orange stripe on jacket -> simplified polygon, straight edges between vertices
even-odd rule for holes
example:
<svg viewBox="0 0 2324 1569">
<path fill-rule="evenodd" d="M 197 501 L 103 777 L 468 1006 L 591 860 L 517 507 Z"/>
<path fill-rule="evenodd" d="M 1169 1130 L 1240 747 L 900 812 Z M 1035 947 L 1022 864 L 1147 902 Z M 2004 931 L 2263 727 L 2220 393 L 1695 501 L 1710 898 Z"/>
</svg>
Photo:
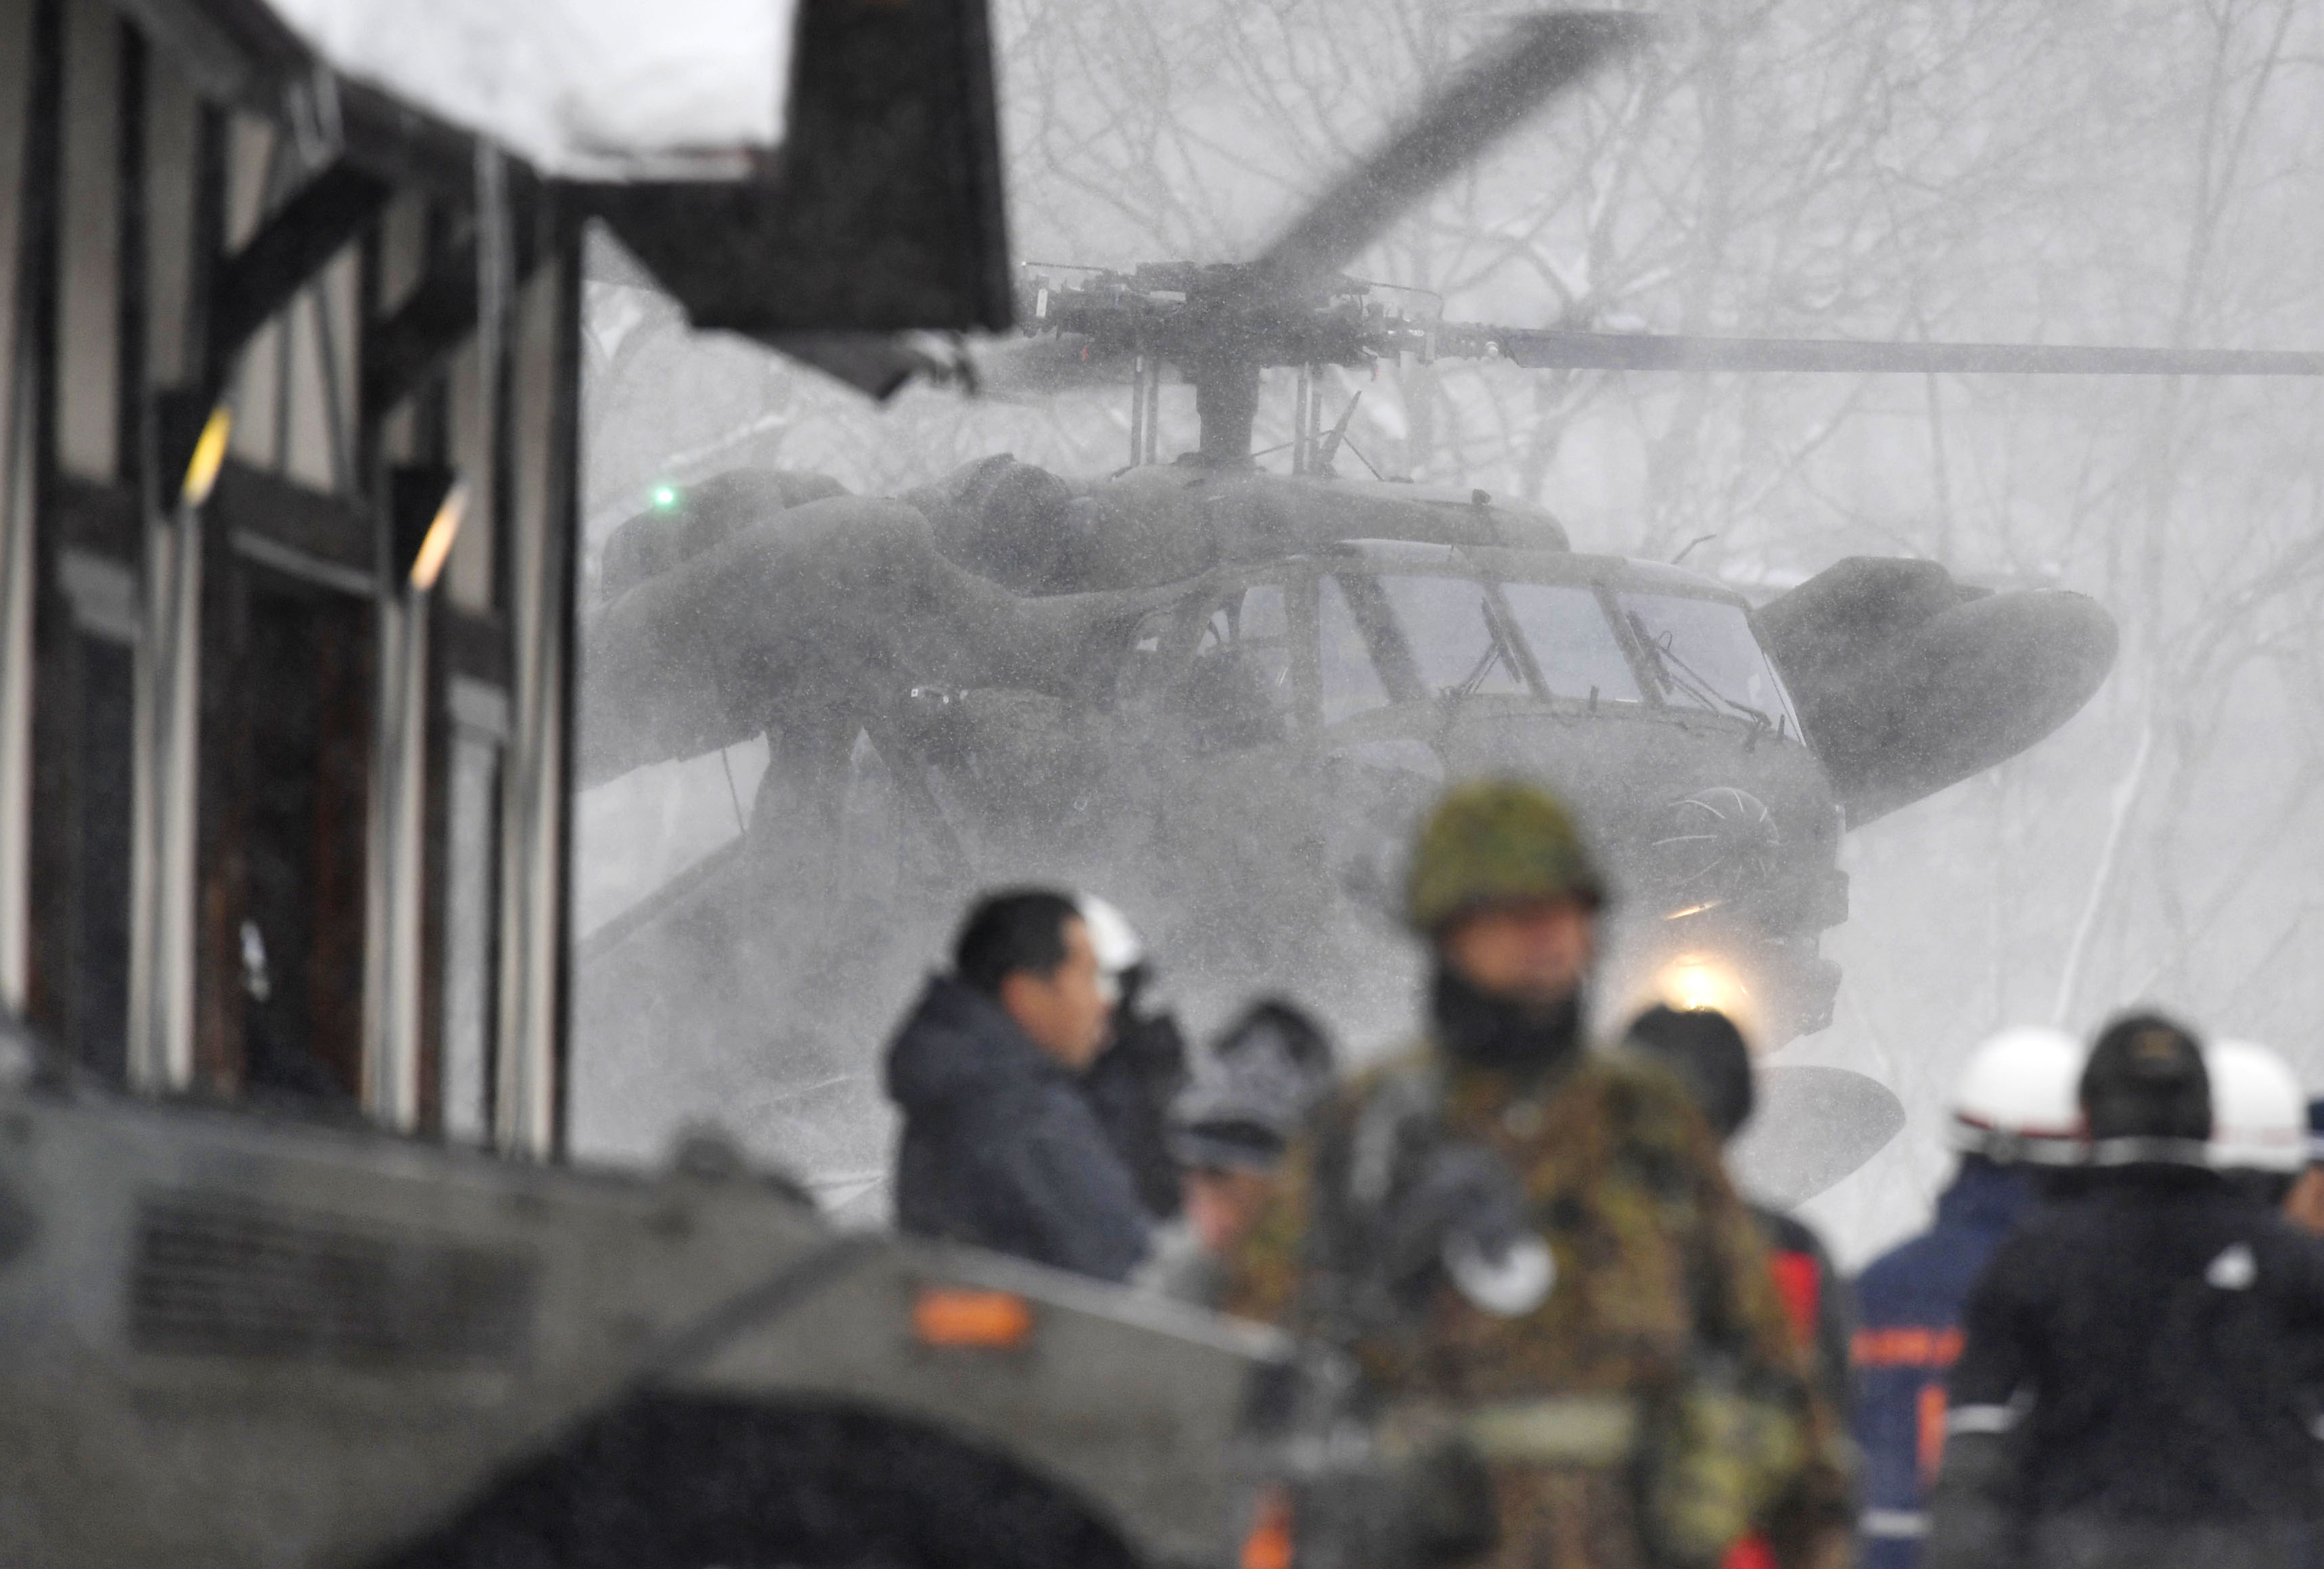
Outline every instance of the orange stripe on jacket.
<svg viewBox="0 0 2324 1569">
<path fill-rule="evenodd" d="M 1948 1407 L 1947 1389 L 1942 1383 L 1932 1380 L 1922 1386 L 1917 1401 L 1917 1460 L 1923 1490 L 1934 1487 L 1940 1471 L 1945 1438 Z"/>
<path fill-rule="evenodd" d="M 1914 1325 L 1858 1330 L 1852 1342 L 1851 1359 L 1858 1368 L 1909 1367 L 1941 1370 L 1950 1368 L 1960 1356 L 1964 1336 L 1960 1329 L 1935 1330 Z"/>
</svg>

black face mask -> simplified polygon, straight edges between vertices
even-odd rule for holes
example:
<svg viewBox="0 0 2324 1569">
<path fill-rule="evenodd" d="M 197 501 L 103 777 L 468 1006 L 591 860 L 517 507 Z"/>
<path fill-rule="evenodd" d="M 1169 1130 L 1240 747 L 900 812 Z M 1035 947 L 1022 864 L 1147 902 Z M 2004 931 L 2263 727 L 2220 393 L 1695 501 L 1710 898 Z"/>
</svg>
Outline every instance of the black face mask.
<svg viewBox="0 0 2324 1569">
<path fill-rule="evenodd" d="M 1486 993 L 1446 965 L 1438 964 L 1432 985 L 1431 1013 L 1439 1044 L 1449 1056 L 1462 1063 L 1513 1075 L 1534 1075 L 1560 1066 L 1579 1052 L 1582 1003 L 1578 992 L 1546 1009 Z"/>
</svg>

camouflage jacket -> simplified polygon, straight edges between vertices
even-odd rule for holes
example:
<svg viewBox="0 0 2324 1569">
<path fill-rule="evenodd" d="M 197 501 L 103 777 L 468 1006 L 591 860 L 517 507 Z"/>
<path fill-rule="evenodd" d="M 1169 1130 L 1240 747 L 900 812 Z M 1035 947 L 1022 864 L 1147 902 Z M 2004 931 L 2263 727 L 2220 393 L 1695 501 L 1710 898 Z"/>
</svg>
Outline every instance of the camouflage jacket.
<svg viewBox="0 0 2324 1569">
<path fill-rule="evenodd" d="M 1452 1063 L 1425 1046 L 1351 1081 L 1290 1153 L 1280 1188 L 1230 1268 L 1225 1310 L 1347 1343 L 1347 1326 L 1332 1324 L 1333 1278 L 1351 1266 L 1333 1257 L 1352 1152 L 1377 1103 L 1419 1094 L 1440 1135 L 1497 1150 L 1520 1180 L 1534 1223 L 1555 1257 L 1556 1283 L 1537 1309 L 1510 1319 L 1486 1315 L 1441 1281 L 1394 1324 L 1365 1324 L 1351 1347 L 1375 1396 L 1387 1404 L 1475 1411 L 1592 1402 L 1637 1413 L 1637 1438 L 1593 1463 L 1488 1457 L 1500 1524 L 1493 1569 L 1629 1569 L 1629 1565 L 1714 1564 L 1744 1531 L 1755 1531 L 1784 1566 L 1846 1563 L 1848 1518 L 1844 1439 L 1835 1414 L 1823 1409 L 1772 1279 L 1760 1229 L 1725 1177 L 1719 1145 L 1681 1084 L 1660 1066 L 1623 1056 L 1588 1054 L 1541 1083 Z"/>
</svg>

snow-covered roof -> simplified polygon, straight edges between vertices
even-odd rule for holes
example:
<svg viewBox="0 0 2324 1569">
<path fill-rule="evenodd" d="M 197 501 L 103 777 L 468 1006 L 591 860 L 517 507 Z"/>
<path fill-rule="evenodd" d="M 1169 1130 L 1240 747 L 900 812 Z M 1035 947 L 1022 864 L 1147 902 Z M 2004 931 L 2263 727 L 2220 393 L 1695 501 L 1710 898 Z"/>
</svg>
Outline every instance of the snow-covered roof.
<svg viewBox="0 0 2324 1569">
<path fill-rule="evenodd" d="M 268 0 L 276 11 L 338 74 L 370 85 L 500 144 L 549 174 L 591 179 L 736 177 L 782 138 L 797 0 Z"/>
</svg>

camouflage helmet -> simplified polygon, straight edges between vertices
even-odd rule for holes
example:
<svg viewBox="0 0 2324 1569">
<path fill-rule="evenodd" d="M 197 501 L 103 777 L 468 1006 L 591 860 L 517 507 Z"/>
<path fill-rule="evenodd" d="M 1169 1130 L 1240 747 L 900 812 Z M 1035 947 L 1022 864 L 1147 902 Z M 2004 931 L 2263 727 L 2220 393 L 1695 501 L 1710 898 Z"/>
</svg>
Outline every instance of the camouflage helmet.
<svg viewBox="0 0 2324 1569">
<path fill-rule="evenodd" d="M 1484 780 L 1455 786 L 1439 800 L 1417 835 L 1406 876 L 1406 918 L 1415 930 L 1434 936 L 1470 911 L 1486 906 L 1571 898 L 1596 906 L 1605 901 L 1603 882 L 1565 808 L 1538 786 L 1514 780 Z"/>
</svg>

